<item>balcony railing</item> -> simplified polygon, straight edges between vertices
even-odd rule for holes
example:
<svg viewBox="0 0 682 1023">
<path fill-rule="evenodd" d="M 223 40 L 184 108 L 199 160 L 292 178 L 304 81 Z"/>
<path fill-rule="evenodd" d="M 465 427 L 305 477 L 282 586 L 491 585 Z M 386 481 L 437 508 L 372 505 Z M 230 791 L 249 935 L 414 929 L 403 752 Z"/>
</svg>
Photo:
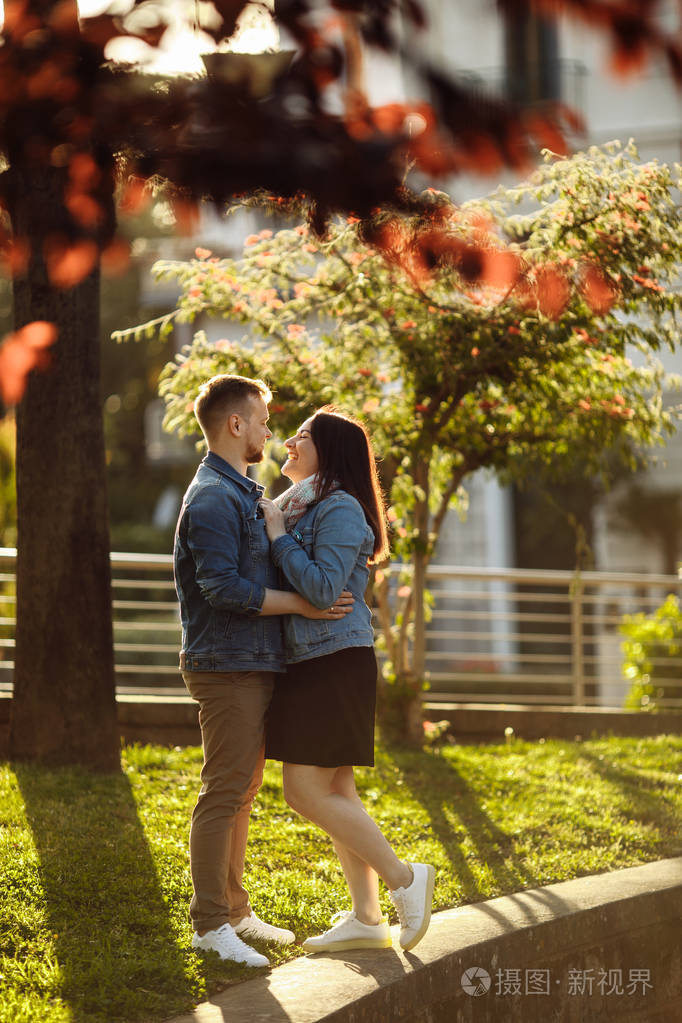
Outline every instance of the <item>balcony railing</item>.
<svg viewBox="0 0 682 1023">
<path fill-rule="evenodd" d="M 522 102 L 527 105 L 541 105 L 549 101 L 560 100 L 579 113 L 585 114 L 585 85 L 589 71 L 582 61 L 557 57 L 540 63 L 527 62 L 520 68 L 513 70 L 501 65 L 460 72 L 461 81 L 483 97 L 502 97 Z"/>
<path fill-rule="evenodd" d="M 429 702 L 442 701 L 536 705 L 622 707 L 630 684 L 623 676 L 620 625 L 624 614 L 653 611 L 669 593 L 680 593 L 682 582 L 676 576 L 588 572 L 577 575 L 564 571 L 470 568 L 433 565 L 428 572 L 428 585 L 434 600 L 427 632 L 427 665 L 430 683 Z M 144 694 L 179 695 L 185 691 L 177 669 L 180 629 L 170 556 L 112 553 L 112 591 L 117 689 L 119 696 Z M 0 688 L 11 689 L 15 620 L 14 572 L 16 551 L 0 547 Z M 676 671 L 673 679 L 666 678 L 666 698 L 658 704 L 669 709 L 682 709 L 682 656 L 664 661 Z"/>
</svg>

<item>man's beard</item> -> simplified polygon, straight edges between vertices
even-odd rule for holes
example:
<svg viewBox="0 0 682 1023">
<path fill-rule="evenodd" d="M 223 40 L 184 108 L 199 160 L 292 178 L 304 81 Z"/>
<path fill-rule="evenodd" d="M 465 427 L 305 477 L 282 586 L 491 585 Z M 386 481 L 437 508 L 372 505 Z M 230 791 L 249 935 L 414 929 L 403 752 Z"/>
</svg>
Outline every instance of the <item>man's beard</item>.
<svg viewBox="0 0 682 1023">
<path fill-rule="evenodd" d="M 246 457 L 246 461 L 249 465 L 258 463 L 262 461 L 264 457 L 264 450 L 263 449 L 259 450 L 254 450 L 247 452 Z"/>
</svg>

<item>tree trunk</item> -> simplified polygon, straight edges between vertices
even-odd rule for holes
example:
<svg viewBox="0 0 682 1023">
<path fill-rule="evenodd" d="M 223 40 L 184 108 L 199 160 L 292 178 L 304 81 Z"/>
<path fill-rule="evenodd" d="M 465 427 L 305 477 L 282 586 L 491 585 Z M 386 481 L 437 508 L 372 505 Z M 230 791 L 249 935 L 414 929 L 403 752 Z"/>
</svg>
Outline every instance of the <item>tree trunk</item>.
<svg viewBox="0 0 682 1023">
<path fill-rule="evenodd" d="M 99 270 L 74 287 L 61 290 L 50 286 L 42 254 L 45 236 L 58 205 L 60 182 L 52 170 L 17 175 L 11 211 L 15 235 L 30 239 L 32 252 L 28 273 L 14 282 L 15 328 L 37 319 L 54 322 L 59 330 L 48 370 L 31 373 L 17 419 L 17 493 L 18 527 L 16 652 L 14 693 L 10 721 L 10 756 L 19 759 L 82 765 L 95 770 L 116 770 L 120 766 L 113 657 L 108 519 L 105 491 L 105 461 L 100 392 L 99 309 Z"/>
<path fill-rule="evenodd" d="M 410 745 L 421 746 L 424 740 L 422 700 L 421 696 L 426 666 L 426 638 L 425 605 L 426 571 L 428 563 L 429 515 L 429 458 L 423 454 L 413 462 L 413 477 L 417 493 L 414 510 L 415 548 L 412 559 L 413 569 L 411 604 L 413 611 L 413 637 L 411 670 L 404 664 L 402 680 L 406 695 L 403 711 L 404 716 L 403 723 L 404 735 Z"/>
<path fill-rule="evenodd" d="M 415 677 L 420 680 L 424 679 L 426 655 L 426 638 L 425 605 L 426 573 L 429 557 L 429 457 L 424 457 L 417 460 L 414 466 L 414 477 L 415 487 L 419 489 L 414 508 L 415 548 L 413 559 L 413 595 L 414 617 L 413 667 Z"/>
</svg>

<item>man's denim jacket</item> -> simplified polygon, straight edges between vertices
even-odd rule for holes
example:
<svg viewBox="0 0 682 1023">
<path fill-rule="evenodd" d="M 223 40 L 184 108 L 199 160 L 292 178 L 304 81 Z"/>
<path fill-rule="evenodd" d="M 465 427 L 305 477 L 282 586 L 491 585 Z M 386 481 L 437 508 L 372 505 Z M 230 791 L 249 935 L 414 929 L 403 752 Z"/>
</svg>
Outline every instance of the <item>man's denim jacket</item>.
<svg viewBox="0 0 682 1023">
<path fill-rule="evenodd" d="M 174 554 L 174 577 L 181 610 L 182 630 L 181 668 L 190 671 L 235 671 L 258 670 L 283 671 L 285 662 L 281 618 L 277 616 L 259 616 L 266 588 L 278 588 L 278 575 L 270 556 L 270 547 L 263 518 L 257 516 L 262 487 L 241 474 L 214 452 L 209 452 L 200 465 L 184 497 L 175 537 Z"/>
<path fill-rule="evenodd" d="M 347 647 L 372 646 L 374 639 L 371 623 L 371 613 L 364 599 L 369 573 L 367 562 L 373 551 L 374 537 L 358 501 L 346 492 L 337 490 L 307 511 L 288 534 L 276 538 L 271 547 L 272 558 L 290 586 L 318 608 L 330 607 L 345 588 L 356 598 L 351 612 L 338 621 L 309 620 L 299 615 L 286 615 L 284 625 L 287 662 L 293 663 L 325 655 Z"/>
</svg>

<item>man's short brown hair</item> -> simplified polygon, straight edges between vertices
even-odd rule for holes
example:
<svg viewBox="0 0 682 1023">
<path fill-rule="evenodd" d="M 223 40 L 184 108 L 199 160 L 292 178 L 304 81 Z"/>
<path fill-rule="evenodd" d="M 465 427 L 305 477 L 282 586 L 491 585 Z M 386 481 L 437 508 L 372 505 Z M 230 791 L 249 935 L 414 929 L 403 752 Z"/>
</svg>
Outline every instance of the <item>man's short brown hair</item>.
<svg viewBox="0 0 682 1023">
<path fill-rule="evenodd" d="M 267 385 L 261 379 L 252 379 L 237 375 L 221 374 L 213 377 L 203 384 L 194 403 L 194 413 L 204 434 L 207 438 L 216 434 L 229 415 L 235 412 L 244 414 L 248 397 L 261 397 L 266 404 L 271 400 L 272 394 Z"/>
</svg>

